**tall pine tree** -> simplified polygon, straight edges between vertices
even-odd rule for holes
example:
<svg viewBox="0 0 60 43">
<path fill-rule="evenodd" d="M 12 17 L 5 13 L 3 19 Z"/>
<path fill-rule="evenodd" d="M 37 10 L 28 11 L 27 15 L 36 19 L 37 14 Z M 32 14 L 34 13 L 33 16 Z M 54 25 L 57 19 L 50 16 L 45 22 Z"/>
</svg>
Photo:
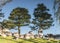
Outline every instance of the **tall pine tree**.
<svg viewBox="0 0 60 43">
<path fill-rule="evenodd" d="M 53 19 L 51 16 L 53 16 L 47 12 L 50 10 L 48 9 L 47 8 L 42 2 L 42 4 L 38 4 L 37 6 L 38 7 L 34 9 L 34 14 L 33 12 L 34 18 L 32 22 L 34 25 L 35 26 L 31 26 L 31 29 L 34 30 L 38 30 L 43 29 L 44 30 L 50 28 L 51 25 L 52 27 Z"/>
<path fill-rule="evenodd" d="M 18 7 L 14 9 L 13 10 L 10 14 L 9 19 L 12 20 L 13 20 L 13 21 L 16 26 L 17 28 L 18 26 L 18 32 L 20 38 L 20 28 L 21 26 L 25 26 L 29 24 L 31 16 L 30 18 L 30 16 L 27 9 L 26 8 L 22 8 Z"/>
</svg>

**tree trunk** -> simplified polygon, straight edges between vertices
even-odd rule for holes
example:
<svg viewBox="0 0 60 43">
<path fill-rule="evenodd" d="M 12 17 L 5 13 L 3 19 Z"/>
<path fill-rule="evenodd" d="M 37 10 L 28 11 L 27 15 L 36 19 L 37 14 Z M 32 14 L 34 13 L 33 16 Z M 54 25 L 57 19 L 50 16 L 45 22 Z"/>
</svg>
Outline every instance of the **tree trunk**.
<svg viewBox="0 0 60 43">
<path fill-rule="evenodd" d="M 18 31 L 19 37 L 20 39 L 20 26 L 18 26 Z"/>
<path fill-rule="evenodd" d="M 43 33 L 43 29 L 42 28 L 38 30 L 38 33 Z"/>
<path fill-rule="evenodd" d="M 3 28 L 4 30 L 3 26 L 1 26 L 2 28 L 2 34 L 3 32 Z"/>
<path fill-rule="evenodd" d="M 38 31 L 38 37 L 43 38 L 43 31 L 44 30 L 40 29 Z"/>
</svg>

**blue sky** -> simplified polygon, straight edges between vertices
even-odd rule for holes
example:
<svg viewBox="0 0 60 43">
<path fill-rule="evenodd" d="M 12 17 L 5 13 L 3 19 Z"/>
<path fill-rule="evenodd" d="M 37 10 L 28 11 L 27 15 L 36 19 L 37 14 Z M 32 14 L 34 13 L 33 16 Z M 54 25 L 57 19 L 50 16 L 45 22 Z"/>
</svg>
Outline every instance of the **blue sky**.
<svg viewBox="0 0 60 43">
<path fill-rule="evenodd" d="M 4 19 L 8 19 L 8 17 L 12 10 L 17 7 L 23 7 L 28 9 L 29 11 L 29 15 L 30 13 L 33 19 L 33 14 L 32 16 L 34 9 L 35 8 L 36 8 L 38 3 L 44 3 L 47 7 L 48 8 L 50 9 L 49 13 L 52 14 L 53 19 L 54 18 L 53 7 L 53 1 L 55 0 L 14 0 L 11 2 L 6 4 L 3 8 L 2 13 L 3 11 L 5 16 Z M 49 29 L 43 31 L 45 32 L 42 33 L 46 34 L 50 33 L 55 34 L 60 34 L 60 30 L 58 25 L 56 21 L 54 22 L 55 26 L 53 26 Z M 29 30 L 30 32 L 30 28 L 27 26 L 25 27 L 21 27 L 21 33 L 24 34 L 28 32 Z M 11 30 L 12 32 L 16 30 Z M 37 31 L 33 32 L 36 33 L 36 32 Z M 56 19 L 54 19 L 54 20 L 55 20 Z M 1 20 L 0 19 L 0 21 L 1 21 Z"/>
</svg>

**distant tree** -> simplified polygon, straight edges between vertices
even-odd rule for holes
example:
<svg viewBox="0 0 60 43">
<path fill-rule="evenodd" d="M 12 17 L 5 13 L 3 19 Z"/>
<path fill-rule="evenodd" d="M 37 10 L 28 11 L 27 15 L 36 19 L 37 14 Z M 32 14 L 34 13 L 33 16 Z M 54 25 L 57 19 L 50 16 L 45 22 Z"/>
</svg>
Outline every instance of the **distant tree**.
<svg viewBox="0 0 60 43">
<path fill-rule="evenodd" d="M 4 21 L 0 22 L 0 25 L 2 29 L 2 31 L 3 33 L 3 29 L 7 28 L 8 29 L 13 29 L 15 26 L 16 28 L 16 26 L 13 21 L 9 20 L 2 20 Z"/>
<path fill-rule="evenodd" d="M 31 26 L 31 29 L 34 30 L 38 30 L 43 29 L 44 30 L 50 28 L 51 25 L 52 27 L 53 19 L 51 16 L 52 15 L 48 13 L 49 9 L 47 9 L 47 7 L 43 4 L 39 4 L 38 3 L 37 8 L 34 9 L 34 14 L 33 12 L 34 18 L 32 22 L 34 25 L 35 26 Z"/>
<path fill-rule="evenodd" d="M 11 29 L 15 27 L 16 27 L 16 26 L 13 21 L 9 20 L 2 20 L 4 21 L 0 22 L 0 24 L 2 28 L 2 30 L 5 28 Z"/>
<path fill-rule="evenodd" d="M 10 14 L 9 19 L 12 20 L 13 20 L 13 21 L 16 26 L 17 28 L 18 26 L 18 32 L 20 38 L 20 28 L 21 26 L 25 26 L 29 24 L 31 16 L 30 18 L 30 15 L 28 14 L 28 10 L 24 8 L 16 7 L 18 8 L 13 9 L 13 10 Z"/>
</svg>

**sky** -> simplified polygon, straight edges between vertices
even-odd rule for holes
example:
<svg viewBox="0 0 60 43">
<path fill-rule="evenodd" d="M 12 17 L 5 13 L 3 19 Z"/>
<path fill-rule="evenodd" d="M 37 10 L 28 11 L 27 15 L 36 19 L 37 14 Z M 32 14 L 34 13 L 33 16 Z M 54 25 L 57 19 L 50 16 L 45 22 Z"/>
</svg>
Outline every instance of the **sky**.
<svg viewBox="0 0 60 43">
<path fill-rule="evenodd" d="M 34 9 L 35 7 L 36 9 L 37 5 L 37 4 L 42 3 L 46 4 L 44 5 L 47 6 L 48 9 L 50 9 L 49 13 L 52 14 L 53 19 L 54 17 L 54 13 L 53 10 L 54 12 L 53 7 L 53 1 L 55 0 L 13 0 L 12 2 L 8 3 L 4 6 L 3 5 L 2 12 L 4 13 L 5 17 L 1 20 L 0 21 L 2 21 L 4 19 L 8 19 L 9 16 L 12 10 L 17 7 L 22 7 L 28 9 L 29 13 L 32 17 L 33 19 L 33 14 L 32 16 Z M 56 25 L 52 26 L 50 26 L 52 27 L 48 29 L 43 31 L 44 34 L 51 34 L 49 33 L 56 34 L 60 34 L 60 31 L 59 26 L 57 20 L 56 22 L 54 18 L 54 23 Z M 21 30 L 21 34 L 23 34 L 27 33 L 31 30 L 28 26 L 25 26 L 20 28 Z M 15 30 L 11 30 L 11 32 L 18 32 Z M 36 32 L 37 31 L 33 32 L 36 33 Z"/>
</svg>

